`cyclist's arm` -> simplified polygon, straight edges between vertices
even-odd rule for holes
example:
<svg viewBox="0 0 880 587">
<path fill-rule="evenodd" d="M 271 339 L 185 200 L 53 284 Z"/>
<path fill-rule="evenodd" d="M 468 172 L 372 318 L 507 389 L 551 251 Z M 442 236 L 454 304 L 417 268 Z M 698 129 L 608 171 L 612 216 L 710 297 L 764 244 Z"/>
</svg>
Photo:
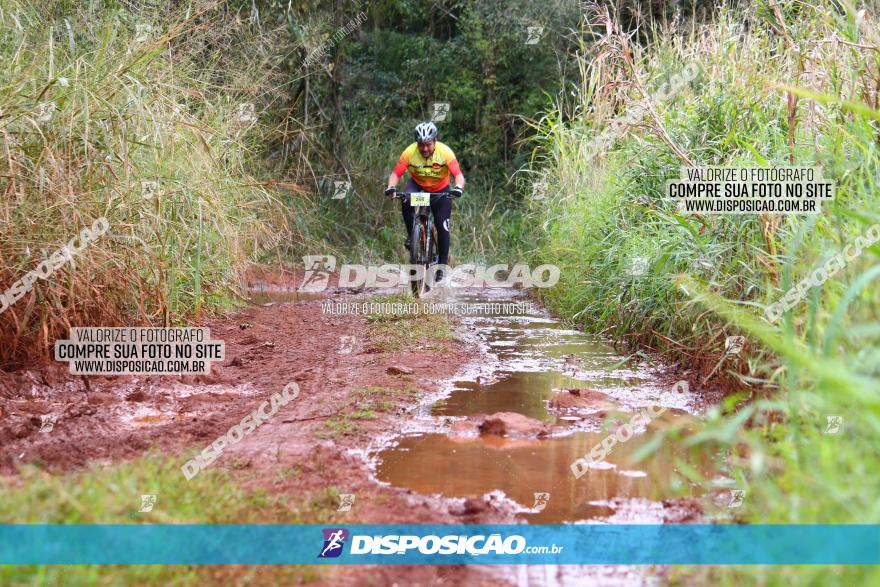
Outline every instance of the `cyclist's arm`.
<svg viewBox="0 0 880 587">
<path fill-rule="evenodd" d="M 453 177 L 456 186 L 463 189 L 465 182 L 465 178 L 461 172 L 460 167 L 457 161 L 454 159 L 448 163 L 448 168 Z"/>
<path fill-rule="evenodd" d="M 391 187 L 396 187 L 400 180 L 400 176 L 397 173 L 393 172 L 389 176 L 386 189 L 393 188 Z"/>
<path fill-rule="evenodd" d="M 401 178 L 406 171 L 406 169 L 409 164 L 409 159 L 405 150 L 400 156 L 394 169 L 388 177 L 388 187 L 391 188 L 396 187 Z"/>
</svg>

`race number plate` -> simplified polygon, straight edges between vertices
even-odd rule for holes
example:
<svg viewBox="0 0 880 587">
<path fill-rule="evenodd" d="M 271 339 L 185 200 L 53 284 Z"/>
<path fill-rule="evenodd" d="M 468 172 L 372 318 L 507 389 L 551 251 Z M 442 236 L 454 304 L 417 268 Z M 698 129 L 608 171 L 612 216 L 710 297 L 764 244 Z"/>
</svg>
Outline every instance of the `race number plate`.
<svg viewBox="0 0 880 587">
<path fill-rule="evenodd" d="M 410 194 L 410 202 L 411 206 L 426 206 L 430 205 L 430 194 L 426 192 L 419 192 Z"/>
</svg>

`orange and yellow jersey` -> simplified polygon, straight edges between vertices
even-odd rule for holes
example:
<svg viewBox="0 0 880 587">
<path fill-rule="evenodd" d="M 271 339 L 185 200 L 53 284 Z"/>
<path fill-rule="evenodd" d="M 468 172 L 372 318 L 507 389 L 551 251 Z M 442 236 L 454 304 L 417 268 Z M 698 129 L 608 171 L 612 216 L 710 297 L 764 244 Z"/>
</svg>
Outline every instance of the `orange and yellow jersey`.
<svg viewBox="0 0 880 587">
<path fill-rule="evenodd" d="M 406 148 L 401 155 L 397 164 L 394 169 L 394 173 L 401 178 L 404 172 L 408 170 L 412 178 L 419 186 L 427 191 L 439 191 L 449 185 L 450 172 L 453 176 L 461 174 L 459 165 L 453 152 L 448 146 L 436 140 L 434 152 L 430 158 L 423 157 L 419 151 L 417 143 L 413 143 Z"/>
</svg>

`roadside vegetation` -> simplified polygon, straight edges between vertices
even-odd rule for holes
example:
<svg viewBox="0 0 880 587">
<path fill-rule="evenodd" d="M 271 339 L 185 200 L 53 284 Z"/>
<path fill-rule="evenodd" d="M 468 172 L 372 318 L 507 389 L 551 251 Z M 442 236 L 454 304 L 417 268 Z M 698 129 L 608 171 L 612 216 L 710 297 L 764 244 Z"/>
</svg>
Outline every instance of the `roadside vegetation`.
<svg viewBox="0 0 880 587">
<path fill-rule="evenodd" d="M 12 0 L 0 6 L 0 51 L 5 65 L 0 81 L 0 291 L 6 291 L 98 218 L 107 218 L 109 230 L 45 279 L 39 278 L 0 315 L 0 368 L 15 369 L 50 358 L 52 343 L 72 325 L 181 324 L 193 316 L 234 306 L 243 294 L 248 262 L 299 263 L 303 254 L 333 254 L 343 262 L 403 261 L 403 230 L 398 203 L 382 199 L 383 183 L 400 152 L 410 143 L 415 123 L 432 117 L 434 102 L 450 103 L 449 117 L 440 123 L 441 138 L 455 148 L 469 181 L 466 198 L 455 204 L 453 262 L 505 259 L 512 263 L 523 226 L 521 195 L 509 175 L 529 160 L 527 117 L 536 115 L 574 73 L 568 28 L 580 18 L 576 3 L 555 3 L 549 8 L 518 0 L 514 3 L 459 2 L 453 9 L 396 0 L 374 3 L 261 0 L 187 0 L 170 4 L 122 0 L 55 1 L 42 5 Z M 528 26 L 537 23 L 546 28 L 540 44 L 526 44 Z M 335 199 L 337 182 L 345 182 L 344 198 Z"/>
<path fill-rule="evenodd" d="M 572 55 L 578 43 L 568 34 L 581 17 L 577 2 L 536 3 L 525 0 L 504 1 L 468 0 L 423 3 L 403 1 L 316 3 L 280 1 L 267 3 L 260 16 L 285 26 L 291 59 L 291 82 L 286 88 L 294 125 L 311 135 L 292 134 L 288 144 L 303 144 L 308 157 L 299 161 L 296 172 L 316 195 L 309 217 L 315 221 L 307 253 L 333 254 L 352 263 L 405 262 L 403 243 L 405 235 L 398 202 L 382 197 L 387 177 L 404 148 L 412 143 L 415 124 L 434 117 L 434 103 L 449 104 L 448 114 L 437 122 L 440 140 L 454 149 L 467 179 L 465 196 L 454 204 L 452 263 L 497 260 L 515 263 L 516 246 L 524 228 L 520 189 L 508 177 L 529 161 L 531 131 L 525 121 L 546 107 L 546 96 L 560 92 L 577 73 Z M 540 43 L 527 44 L 529 26 L 543 26 Z M 338 181 L 349 186 L 344 197 L 333 199 Z M 355 31 L 336 37 L 351 22 Z"/>
<path fill-rule="evenodd" d="M 180 472 L 180 461 L 150 453 L 132 462 L 107 466 L 94 465 L 87 470 L 63 475 L 55 475 L 31 466 L 23 467 L 17 478 L 0 480 L 3 498 L 0 502 L 0 519 L 3 523 L 36 524 L 221 524 L 326 523 L 330 521 L 338 504 L 335 488 L 293 496 L 269 494 L 265 491 L 248 488 L 247 474 L 237 471 L 235 476 L 219 467 L 210 469 L 187 481 Z M 12 566 L 3 564 L 0 568 L 0 582 L 5 585 L 128 585 L 141 584 L 202 585 L 208 582 L 243 584 L 297 584 L 316 581 L 320 576 L 314 567 L 249 566 L 137 565 Z M 141 495 L 156 495 L 156 500 L 151 511 L 139 512 L 142 506 Z"/>
<path fill-rule="evenodd" d="M 0 78 L 0 192 L 0 282 L 5 290 L 99 218 L 106 218 L 110 230 L 14 303 L 0 315 L 0 367 L 16 367 L 50 355 L 52 342 L 72 325 L 174 324 L 207 308 L 229 306 L 244 262 L 276 233 L 286 231 L 284 214 L 272 215 L 281 192 L 257 177 L 268 175 L 262 144 L 273 131 L 260 112 L 272 103 L 275 67 L 271 48 L 278 35 L 239 15 L 225 3 L 195 1 L 176 4 L 170 11 L 146 3 L 57 1 L 43 4 L 11 0 L 0 7 L 0 52 L 4 65 Z"/>
<path fill-rule="evenodd" d="M 703 479 L 682 462 L 680 475 L 713 491 L 745 489 L 742 508 L 724 513 L 752 523 L 880 523 L 880 462 L 873 456 L 880 441 L 880 246 L 874 243 L 773 324 L 763 310 L 880 221 L 880 15 L 846 1 L 744 0 L 709 9 L 694 2 L 438 2 L 186 1 L 160 8 L 150 2 L 58 0 L 42 4 L 4 0 L 0 19 L 0 294 L 97 219 L 107 218 L 109 231 L 0 314 L 0 369 L 22 368 L 51 357 L 52 343 L 72 326 L 135 324 L 171 325 L 238 304 L 248 262 L 295 261 L 305 254 L 332 254 L 349 263 L 402 259 L 404 232 L 397 203 L 382 200 L 383 183 L 416 122 L 432 118 L 434 102 L 451 104 L 439 137 L 456 151 L 468 180 L 465 197 L 454 205 L 452 261 L 548 262 L 561 267 L 560 285 L 540 293 L 552 310 L 589 331 L 604 333 L 635 351 L 659 351 L 692 370 L 691 389 L 718 381 L 732 391 L 725 403 L 708 411 L 702 431 L 687 436 L 671 429 L 653 442 L 686 441 L 696 450 L 727 455 L 727 479 Z M 161 460 L 146 460 L 60 479 L 29 468 L 4 493 L 0 511 L 6 519 L 70 523 L 127 521 L 132 499 L 153 482 L 191 508 L 168 522 L 278 520 L 279 502 L 243 493 L 212 471 L 174 490 L 180 472 Z M 684 216 L 662 197 L 666 180 L 678 177 L 680 166 L 818 166 L 837 191 L 818 216 Z M 709 583 L 880 584 L 876 569 L 688 569 Z M 445 343 L 454 337 L 444 316 L 368 316 L 379 352 Z M 407 389 L 365 388 L 332 425 L 330 436 L 351 434 L 411 391 Z M 80 567 L 81 582 L 199 582 L 203 571 Z M 63 574 L 52 569 L 2 568 L 3 582 L 45 582 Z M 693 65 L 695 78 L 645 111 L 646 98 Z M 747 337 L 742 354 L 724 354 L 729 336 Z M 537 43 L 527 43 L 528 26 L 542 28 Z M 337 31 L 357 19 L 354 29 L 330 43 Z M 376 301 L 410 302 L 405 295 Z"/>
<path fill-rule="evenodd" d="M 763 317 L 764 309 L 878 222 L 878 65 L 880 45 L 877 16 L 849 4 L 759 0 L 721 11 L 706 22 L 642 22 L 649 35 L 643 45 L 631 42 L 615 13 L 596 5 L 587 24 L 601 36 L 583 55 L 579 106 L 572 112 L 560 104 L 534 125 L 540 141 L 531 171 L 547 185 L 545 194 L 536 190 L 531 210 L 531 246 L 540 261 L 561 265 L 561 285 L 542 294 L 553 309 L 591 331 L 606 333 L 636 349 L 658 349 L 697 369 L 691 388 L 699 389 L 711 374 L 734 392 L 725 404 L 710 410 L 703 431 L 686 441 L 699 449 L 728 455 L 728 480 L 707 480 L 685 467 L 681 474 L 712 489 L 745 488 L 744 507 L 727 513 L 753 523 L 877 523 L 880 463 L 872 456 L 880 439 L 880 289 L 876 285 L 880 247 L 873 245 L 818 287 L 774 325 Z M 662 197 L 667 179 L 677 178 L 682 165 L 769 166 L 821 166 L 825 178 L 835 181 L 836 195 L 817 216 L 721 215 L 684 216 Z M 767 586 L 789 584 L 794 573 L 801 581 L 828 584 L 870 584 L 876 570 L 854 567 L 837 576 L 819 568 L 798 567 L 786 573 L 728 568 L 711 575 L 731 585 L 748 576 Z M 645 104 L 645 97 L 691 64 L 701 73 L 678 93 L 621 127 L 610 124 Z M 743 354 L 724 357 L 727 336 L 747 336 Z M 646 271 L 633 270 L 636 257 L 647 261 Z M 833 416 L 842 416 L 840 432 L 835 434 Z"/>
</svg>

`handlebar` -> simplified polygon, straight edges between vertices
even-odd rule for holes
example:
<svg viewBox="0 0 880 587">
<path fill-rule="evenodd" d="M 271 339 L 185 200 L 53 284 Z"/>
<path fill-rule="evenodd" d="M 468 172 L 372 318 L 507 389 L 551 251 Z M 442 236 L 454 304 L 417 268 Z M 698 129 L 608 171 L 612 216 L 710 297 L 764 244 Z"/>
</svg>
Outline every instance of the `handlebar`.
<svg viewBox="0 0 880 587">
<path fill-rule="evenodd" d="M 434 192 L 415 191 L 411 192 L 399 191 L 395 193 L 392 199 L 404 198 L 414 194 L 422 194 L 426 193 L 432 196 L 457 198 L 461 197 L 461 194 L 457 194 L 457 195 L 450 191 Z"/>
</svg>

